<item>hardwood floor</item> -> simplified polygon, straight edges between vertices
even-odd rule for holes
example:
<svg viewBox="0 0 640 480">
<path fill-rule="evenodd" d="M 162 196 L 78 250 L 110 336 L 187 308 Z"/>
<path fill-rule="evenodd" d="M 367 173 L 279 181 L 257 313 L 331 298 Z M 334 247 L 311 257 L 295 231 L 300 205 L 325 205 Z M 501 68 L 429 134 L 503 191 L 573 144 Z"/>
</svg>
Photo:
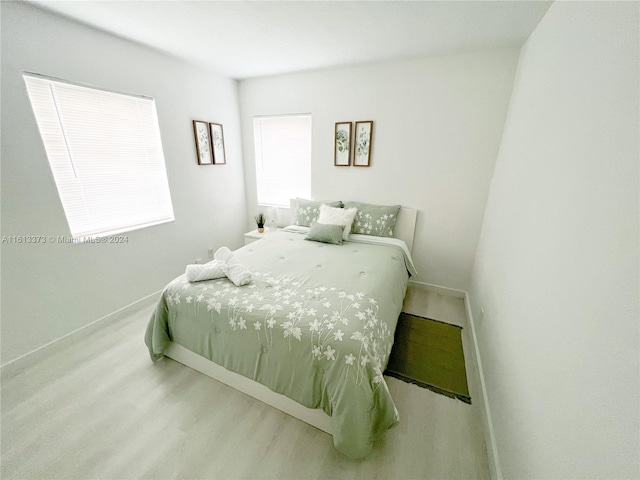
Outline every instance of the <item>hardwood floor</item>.
<svg viewBox="0 0 640 480">
<path fill-rule="evenodd" d="M 10 378 L 3 378 L 1 389 L 1 478 L 7 479 L 55 478 L 64 479 L 194 478 L 211 479 L 311 479 L 315 478 L 348 479 L 427 479 L 490 478 L 479 408 L 388 377 L 388 384 L 401 416 L 401 422 L 378 442 L 370 456 L 363 460 L 349 460 L 336 450 L 329 435 L 167 358 L 152 365 L 143 341 L 144 330 L 152 309 L 150 307 L 94 331 L 77 342 L 72 342 Z M 410 313 L 446 321 L 466 322 L 462 299 L 412 289 L 404 304 Z M 463 329 L 463 342 L 472 397 L 478 390 L 475 380 L 475 366 L 471 364 L 468 329 Z"/>
</svg>

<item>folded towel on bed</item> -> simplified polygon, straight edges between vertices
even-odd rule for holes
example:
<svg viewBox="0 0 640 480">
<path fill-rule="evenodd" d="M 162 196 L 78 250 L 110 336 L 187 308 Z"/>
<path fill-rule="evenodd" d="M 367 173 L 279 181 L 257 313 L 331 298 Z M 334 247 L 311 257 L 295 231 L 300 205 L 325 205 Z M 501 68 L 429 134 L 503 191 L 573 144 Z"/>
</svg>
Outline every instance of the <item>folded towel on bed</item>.
<svg viewBox="0 0 640 480">
<path fill-rule="evenodd" d="M 220 247 L 213 256 L 218 262 L 221 268 L 226 275 L 236 286 L 240 286 L 248 284 L 252 280 L 252 276 L 249 270 L 236 259 L 231 251 L 226 247 Z"/>
<path fill-rule="evenodd" d="M 195 282 L 226 277 L 226 275 L 218 261 L 214 260 L 206 264 L 195 264 L 187 265 L 185 273 L 186 277 L 189 282 Z"/>
</svg>

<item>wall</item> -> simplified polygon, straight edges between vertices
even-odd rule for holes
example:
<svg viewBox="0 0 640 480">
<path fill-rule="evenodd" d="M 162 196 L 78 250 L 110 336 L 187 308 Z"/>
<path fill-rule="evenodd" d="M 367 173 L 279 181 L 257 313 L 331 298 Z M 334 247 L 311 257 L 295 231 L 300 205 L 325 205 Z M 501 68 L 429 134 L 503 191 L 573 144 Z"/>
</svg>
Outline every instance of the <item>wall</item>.
<svg viewBox="0 0 640 480">
<path fill-rule="evenodd" d="M 22 71 L 30 71 L 116 90 L 151 95 L 156 101 L 176 222 L 127 233 L 129 243 L 121 245 L 30 245 L 2 244 L 2 365 L 20 356 L 160 289 L 196 258 L 206 259 L 207 248 L 228 245 L 233 248 L 240 246 L 247 221 L 238 110 L 237 82 L 188 65 L 154 51 L 75 23 L 17 2 L 2 2 L 2 166 L 2 235 L 70 235 L 22 78 Z M 227 159 L 227 166 L 197 166 L 192 127 L 192 118 L 224 123 Z"/>
<path fill-rule="evenodd" d="M 603 2 L 555 2 L 523 48 L 504 134 L 492 183 L 473 272 L 470 294 L 503 478 L 639 478 L 639 466 L 639 192 L 638 3 Z"/>
<path fill-rule="evenodd" d="M 312 113 L 312 197 L 316 199 L 341 199 L 383 204 L 400 204 L 419 209 L 413 257 L 419 273 L 417 280 L 458 289 L 467 288 L 491 177 L 499 145 L 514 78 L 518 51 L 509 49 L 405 62 L 352 67 L 240 81 L 240 100 L 246 175 L 248 214 L 255 214 L 258 208 L 255 193 L 255 169 L 252 120 L 253 115 L 293 113 Z M 371 168 L 334 167 L 333 141 L 335 121 L 374 120 Z"/>
</svg>

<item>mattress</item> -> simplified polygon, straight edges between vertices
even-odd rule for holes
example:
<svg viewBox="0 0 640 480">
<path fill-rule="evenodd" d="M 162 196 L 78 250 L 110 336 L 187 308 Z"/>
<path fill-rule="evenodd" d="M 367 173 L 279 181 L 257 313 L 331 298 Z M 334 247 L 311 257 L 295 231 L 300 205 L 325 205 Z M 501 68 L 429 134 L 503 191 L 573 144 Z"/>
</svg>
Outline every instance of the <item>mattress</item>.
<svg viewBox="0 0 640 480">
<path fill-rule="evenodd" d="M 145 341 L 153 361 L 161 359 L 165 349 L 174 342 L 231 371 L 251 379 L 307 407 L 322 409 L 331 419 L 335 447 L 350 458 L 361 458 L 369 453 L 376 438 L 398 423 L 399 416 L 382 374 L 387 364 L 409 276 L 415 272 L 409 252 L 401 240 L 355 235 L 340 246 L 308 241 L 299 233 L 277 232 L 235 251 L 235 257 L 253 272 L 253 282 L 238 288 L 227 278 L 189 283 L 183 275 L 170 282 L 165 288 L 147 327 Z"/>
</svg>

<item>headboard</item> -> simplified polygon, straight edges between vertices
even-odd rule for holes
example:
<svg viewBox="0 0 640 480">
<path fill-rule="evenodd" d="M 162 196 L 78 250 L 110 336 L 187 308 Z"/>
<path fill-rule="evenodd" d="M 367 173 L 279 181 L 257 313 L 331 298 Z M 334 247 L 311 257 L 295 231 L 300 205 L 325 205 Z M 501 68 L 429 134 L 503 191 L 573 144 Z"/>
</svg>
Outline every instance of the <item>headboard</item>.
<svg viewBox="0 0 640 480">
<path fill-rule="evenodd" d="M 394 237 L 405 241 L 410 252 L 412 251 L 417 215 L 417 208 L 401 207 L 394 229 Z"/>
<path fill-rule="evenodd" d="M 412 251 L 417 215 L 417 208 L 401 207 L 398 216 L 394 230 L 394 237 L 403 240 L 406 244 L 410 252 Z M 279 226 L 285 226 L 291 224 L 292 211 L 295 207 L 295 199 L 290 199 L 290 209 L 283 208 L 279 208 L 277 213 Z"/>
</svg>

